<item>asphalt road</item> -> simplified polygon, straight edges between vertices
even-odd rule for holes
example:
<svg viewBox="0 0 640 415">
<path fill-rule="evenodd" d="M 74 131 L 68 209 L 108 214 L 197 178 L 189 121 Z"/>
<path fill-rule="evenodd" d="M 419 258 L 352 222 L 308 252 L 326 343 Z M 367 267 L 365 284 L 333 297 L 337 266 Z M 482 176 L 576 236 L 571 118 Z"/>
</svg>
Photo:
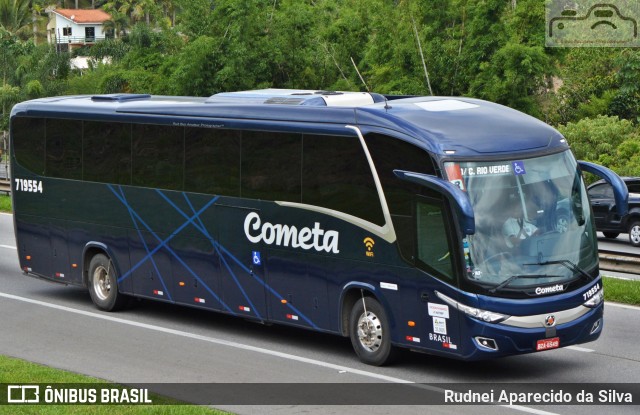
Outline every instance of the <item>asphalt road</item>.
<svg viewBox="0 0 640 415">
<path fill-rule="evenodd" d="M 605 236 L 600 232 L 598 232 L 598 243 L 600 248 L 608 250 L 612 250 L 625 253 L 640 253 L 640 248 L 632 246 L 629 242 L 629 234 L 621 234 L 616 238 L 612 239 L 603 237 Z"/>
<path fill-rule="evenodd" d="M 85 290 L 53 284 L 23 276 L 18 267 L 11 216 L 0 214 L 0 350 L 0 354 L 22 358 L 47 365 L 122 383 L 213 383 L 238 382 L 336 383 L 407 382 L 430 383 L 542 383 L 557 391 L 565 383 L 634 383 L 640 380 L 640 309 L 607 304 L 605 328 L 599 341 L 574 347 L 477 363 L 464 363 L 416 353 L 405 353 L 397 364 L 391 367 L 377 368 L 361 364 L 354 355 L 348 339 L 279 326 L 264 326 L 213 313 L 150 302 L 141 302 L 131 309 L 117 313 L 103 313 L 94 308 Z M 432 406 L 427 409 L 408 406 L 312 406 L 282 405 L 262 407 L 242 406 L 222 407 L 240 413 L 329 414 L 333 413 L 382 414 L 426 413 L 511 414 L 519 413 L 600 414 L 604 411 L 637 415 L 638 406 L 618 406 L 614 409 L 601 406 L 556 405 L 536 406 Z"/>
</svg>

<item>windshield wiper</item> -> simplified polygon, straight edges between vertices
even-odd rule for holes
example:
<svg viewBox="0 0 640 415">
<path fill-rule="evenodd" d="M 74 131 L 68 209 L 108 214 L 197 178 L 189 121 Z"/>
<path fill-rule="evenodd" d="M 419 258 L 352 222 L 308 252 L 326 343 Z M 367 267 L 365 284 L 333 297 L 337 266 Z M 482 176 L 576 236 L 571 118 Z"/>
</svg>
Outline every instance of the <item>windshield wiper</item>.
<svg viewBox="0 0 640 415">
<path fill-rule="evenodd" d="M 522 275 L 514 275 L 510 277 L 495 287 L 487 291 L 494 293 L 499 290 L 509 285 L 509 284 L 517 279 L 524 279 L 528 278 L 532 279 L 545 278 L 565 278 L 565 276 L 555 275 L 537 275 L 526 274 Z M 525 265 L 533 265 L 531 264 L 522 264 Z"/>
<path fill-rule="evenodd" d="M 565 259 L 566 260 L 561 260 L 545 261 L 534 263 L 528 263 L 522 264 L 527 266 L 538 265 L 546 265 L 559 264 L 564 266 L 569 269 L 575 273 L 577 273 L 588 280 L 588 281 L 592 281 L 595 277 L 590 275 L 574 263 L 570 261 Z"/>
</svg>

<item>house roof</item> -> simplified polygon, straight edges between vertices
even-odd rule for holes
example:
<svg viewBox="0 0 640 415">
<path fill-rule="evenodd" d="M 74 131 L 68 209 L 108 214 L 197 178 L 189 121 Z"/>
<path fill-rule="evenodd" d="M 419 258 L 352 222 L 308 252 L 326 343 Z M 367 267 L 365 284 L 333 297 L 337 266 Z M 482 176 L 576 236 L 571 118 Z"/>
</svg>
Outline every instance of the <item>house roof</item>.
<svg viewBox="0 0 640 415">
<path fill-rule="evenodd" d="M 98 9 L 57 9 L 52 11 L 53 12 L 75 23 L 81 24 L 92 23 L 102 23 L 112 18 L 108 13 Z"/>
</svg>

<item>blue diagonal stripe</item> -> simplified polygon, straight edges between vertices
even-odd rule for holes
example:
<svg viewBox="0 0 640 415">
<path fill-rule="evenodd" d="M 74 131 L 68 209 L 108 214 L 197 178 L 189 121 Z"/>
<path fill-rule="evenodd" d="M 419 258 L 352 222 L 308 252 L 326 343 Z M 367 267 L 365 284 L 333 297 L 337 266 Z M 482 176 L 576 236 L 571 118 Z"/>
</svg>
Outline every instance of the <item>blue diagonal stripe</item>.
<svg viewBox="0 0 640 415">
<path fill-rule="evenodd" d="M 137 222 L 131 208 L 126 199 L 126 197 L 121 187 L 119 187 L 119 191 L 130 215 L 133 222 L 134 226 L 147 253 L 150 254 L 148 246 L 146 243 L 145 239 L 140 230 Z M 167 293 L 167 297 L 171 302 L 172 300 L 170 291 L 167 287 L 160 271 L 158 268 L 153 256 L 149 256 L 150 260 L 159 278 L 164 291 Z"/>
<path fill-rule="evenodd" d="M 191 218 L 187 217 L 187 221 L 173 232 L 171 236 L 163 241 L 140 216 L 137 212 L 128 206 L 126 200 L 119 198 L 123 204 L 129 208 L 132 213 L 138 220 L 160 243 L 160 245 L 150 252 L 156 253 L 160 248 L 164 248 L 181 263 L 191 275 L 198 280 L 211 295 L 229 312 L 235 315 L 236 313 L 224 303 L 220 297 L 180 258 L 168 245 L 168 242 L 190 223 L 194 220 L 214 203 L 220 197 L 215 197 L 209 202 Z M 144 262 L 149 259 L 149 253 L 134 267 L 127 273 L 117 281 L 120 282 L 125 276 L 129 276 L 134 269 L 138 267 Z M 110 190 L 118 197 L 117 193 L 112 189 Z"/>
</svg>

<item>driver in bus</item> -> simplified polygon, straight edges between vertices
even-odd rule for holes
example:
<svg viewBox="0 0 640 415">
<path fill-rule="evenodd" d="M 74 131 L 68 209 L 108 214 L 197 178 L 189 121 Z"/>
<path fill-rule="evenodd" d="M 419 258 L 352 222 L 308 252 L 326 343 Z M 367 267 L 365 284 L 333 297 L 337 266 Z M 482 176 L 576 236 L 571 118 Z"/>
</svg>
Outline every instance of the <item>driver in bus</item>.
<svg viewBox="0 0 640 415">
<path fill-rule="evenodd" d="M 532 222 L 537 213 L 533 206 L 527 206 L 527 215 L 525 216 L 521 202 L 516 198 L 509 200 L 509 216 L 502 226 L 502 232 L 506 245 L 510 248 L 519 247 L 523 240 L 539 233 L 539 228 Z"/>
</svg>

